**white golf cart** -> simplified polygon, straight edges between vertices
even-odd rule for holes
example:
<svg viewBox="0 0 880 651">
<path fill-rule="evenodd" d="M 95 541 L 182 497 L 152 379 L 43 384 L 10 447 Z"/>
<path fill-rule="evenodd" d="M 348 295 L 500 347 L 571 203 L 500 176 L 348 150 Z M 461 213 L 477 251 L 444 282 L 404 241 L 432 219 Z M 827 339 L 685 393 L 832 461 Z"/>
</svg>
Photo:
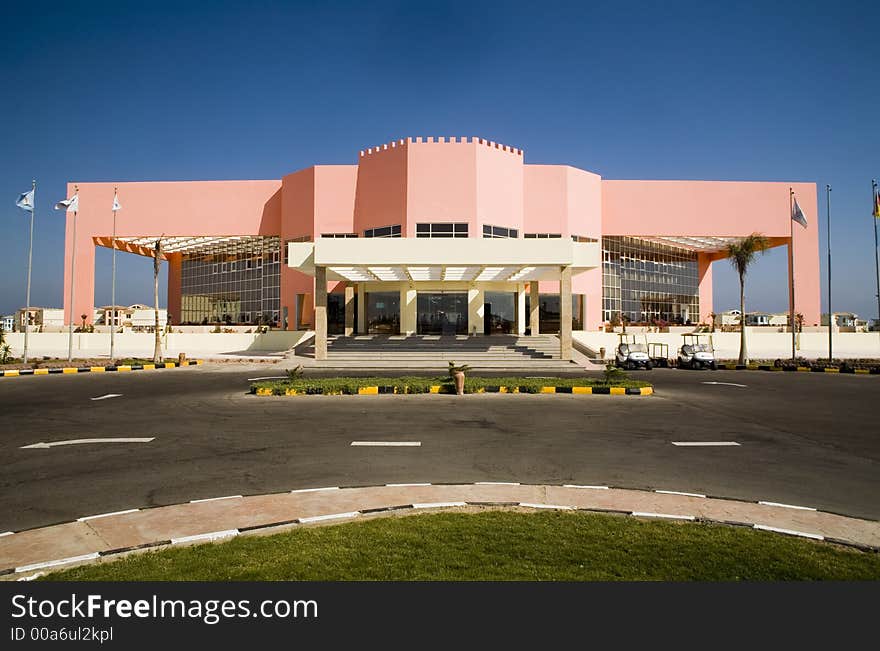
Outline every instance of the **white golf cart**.
<svg viewBox="0 0 880 651">
<path fill-rule="evenodd" d="M 637 343 L 635 335 L 623 333 L 619 333 L 619 343 L 615 352 L 615 365 L 619 368 L 624 368 L 630 370 L 640 369 L 651 370 L 653 366 L 648 350 L 647 344 L 643 343 Z"/>
<path fill-rule="evenodd" d="M 711 337 L 700 334 L 683 334 L 684 341 L 678 353 L 677 364 L 679 368 L 688 368 L 693 369 L 710 368 L 714 371 L 717 367 Z"/>
</svg>

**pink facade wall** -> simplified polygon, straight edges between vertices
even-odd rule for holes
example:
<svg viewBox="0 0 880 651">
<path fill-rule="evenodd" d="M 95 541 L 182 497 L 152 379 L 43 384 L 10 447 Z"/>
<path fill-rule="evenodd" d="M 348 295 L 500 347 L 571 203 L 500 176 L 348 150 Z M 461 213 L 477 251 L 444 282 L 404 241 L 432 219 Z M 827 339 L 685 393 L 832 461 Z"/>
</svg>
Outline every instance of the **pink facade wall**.
<svg viewBox="0 0 880 651">
<path fill-rule="evenodd" d="M 92 321 L 94 302 L 94 281 L 95 237 L 109 237 L 112 233 L 112 206 L 114 186 L 118 186 L 118 196 L 122 208 L 117 217 L 117 237 L 152 236 L 185 236 L 278 235 L 281 227 L 281 181 L 267 181 L 146 182 L 126 183 L 80 183 L 76 241 L 72 240 L 74 213 L 67 213 L 65 249 L 64 294 L 65 320 L 69 321 L 70 265 L 71 252 L 76 248 L 75 293 L 73 312 L 74 322 L 79 324 L 82 313 L 87 315 L 86 322 Z M 73 196 L 75 184 L 69 183 L 66 196 Z"/>
<path fill-rule="evenodd" d="M 629 181 L 603 180 L 603 234 L 610 236 L 692 235 L 740 237 L 757 231 L 772 239 L 774 245 L 786 244 L 794 237 L 794 262 L 795 310 L 803 314 L 806 326 L 820 323 L 820 289 L 817 190 L 815 183 L 684 181 Z M 795 223 L 792 231 L 789 188 L 793 189 L 808 222 L 807 229 Z M 704 283 L 711 283 L 711 274 L 704 275 Z M 701 299 L 701 317 L 706 310 Z M 701 298 L 705 289 L 701 283 Z M 705 293 L 712 292 L 709 284 Z"/>
<path fill-rule="evenodd" d="M 687 181 L 612 181 L 566 165 L 524 165 L 521 150 L 478 138 L 409 138 L 363 150 L 356 165 L 313 166 L 276 180 L 258 181 L 118 183 L 121 206 L 117 230 L 120 237 L 160 235 L 173 236 L 276 235 L 284 242 L 299 237 L 315 238 L 322 233 L 361 232 L 368 228 L 401 224 L 404 236 L 414 237 L 416 222 L 467 221 L 471 237 L 482 237 L 482 224 L 519 228 L 521 234 L 542 232 L 598 238 L 603 235 L 662 236 L 742 236 L 757 231 L 770 237 L 774 245 L 788 244 L 790 237 L 789 184 Z M 97 239 L 111 234 L 113 183 L 80 183 L 80 208 L 76 240 L 77 260 L 74 320 L 84 313 L 90 320 L 94 301 L 94 249 Z M 807 325 L 819 322 L 819 272 L 816 185 L 809 183 L 792 184 L 810 227 L 794 226 L 795 309 L 804 314 Z M 307 294 L 306 311 L 310 311 L 314 279 L 284 266 L 281 275 L 281 307 L 293 329 L 296 294 Z M 601 268 L 574 276 L 572 292 L 587 295 L 587 329 L 601 327 Z M 719 254 L 700 255 L 701 320 L 706 321 L 712 309 L 712 264 Z M 171 256 L 169 279 L 169 310 L 176 319 L 180 314 L 180 261 Z M 72 213 L 67 219 L 64 302 L 68 311 L 70 253 L 72 238 Z M 541 292 L 558 293 L 558 282 L 541 283 Z M 328 284 L 330 291 L 342 289 L 335 283 Z"/>
</svg>

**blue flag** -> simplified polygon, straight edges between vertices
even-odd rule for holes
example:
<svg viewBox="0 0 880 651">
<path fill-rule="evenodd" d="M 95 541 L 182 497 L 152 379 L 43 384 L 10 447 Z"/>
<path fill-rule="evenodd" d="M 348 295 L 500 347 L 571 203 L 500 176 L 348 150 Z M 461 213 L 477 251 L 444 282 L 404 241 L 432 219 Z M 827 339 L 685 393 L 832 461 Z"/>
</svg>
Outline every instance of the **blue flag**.
<svg viewBox="0 0 880 651">
<path fill-rule="evenodd" d="M 21 194 L 16 202 L 17 206 L 22 209 L 33 213 L 34 205 L 34 191 L 33 189 L 29 191 Z"/>
</svg>

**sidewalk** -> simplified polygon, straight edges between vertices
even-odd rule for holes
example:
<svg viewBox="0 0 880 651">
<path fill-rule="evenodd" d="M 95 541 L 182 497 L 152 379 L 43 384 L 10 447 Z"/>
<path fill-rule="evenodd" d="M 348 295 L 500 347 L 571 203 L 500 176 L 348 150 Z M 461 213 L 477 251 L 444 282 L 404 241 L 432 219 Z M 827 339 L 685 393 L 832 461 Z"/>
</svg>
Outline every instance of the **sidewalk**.
<svg viewBox="0 0 880 651">
<path fill-rule="evenodd" d="M 269 495 L 222 497 L 169 506 L 82 517 L 78 521 L 15 533 L 0 534 L 0 573 L 4 579 L 26 578 L 49 568 L 86 562 L 139 549 L 209 541 L 279 527 L 339 521 L 395 511 L 494 506 L 574 509 L 611 512 L 641 517 L 717 522 L 768 530 L 876 550 L 880 549 L 880 522 L 857 519 L 798 506 L 743 502 L 718 498 L 603 487 L 532 485 L 501 483 L 480 483 L 455 485 L 406 484 L 353 488 L 316 488 Z"/>
</svg>

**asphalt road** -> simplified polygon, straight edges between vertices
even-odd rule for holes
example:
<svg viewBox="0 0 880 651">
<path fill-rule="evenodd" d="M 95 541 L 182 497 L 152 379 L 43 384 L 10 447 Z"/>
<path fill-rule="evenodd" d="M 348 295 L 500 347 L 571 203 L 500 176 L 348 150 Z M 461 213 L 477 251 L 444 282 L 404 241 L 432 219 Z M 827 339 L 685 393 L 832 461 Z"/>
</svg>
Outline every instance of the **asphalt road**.
<svg viewBox="0 0 880 651">
<path fill-rule="evenodd" d="M 649 397 L 547 395 L 385 396 L 260 398 L 248 394 L 249 378 L 280 374 L 276 366 L 262 365 L 245 369 L 204 367 L 164 371 L 0 379 L 0 449 L 3 459 L 0 487 L 0 531 L 26 529 L 101 513 L 229 495 L 276 492 L 299 488 L 413 482 L 519 481 L 525 483 L 573 483 L 684 491 L 734 498 L 804 505 L 871 519 L 880 519 L 880 440 L 877 416 L 879 377 L 796 373 L 658 370 L 633 374 L 652 378 L 658 394 Z M 151 443 L 104 443 L 21 450 L 24 445 L 72 438 L 156 437 Z M 421 441 L 421 447 L 350 447 L 353 440 Z M 671 441 L 732 441 L 740 447 L 675 447 Z M 122 397 L 91 400 L 114 392 Z"/>
</svg>

